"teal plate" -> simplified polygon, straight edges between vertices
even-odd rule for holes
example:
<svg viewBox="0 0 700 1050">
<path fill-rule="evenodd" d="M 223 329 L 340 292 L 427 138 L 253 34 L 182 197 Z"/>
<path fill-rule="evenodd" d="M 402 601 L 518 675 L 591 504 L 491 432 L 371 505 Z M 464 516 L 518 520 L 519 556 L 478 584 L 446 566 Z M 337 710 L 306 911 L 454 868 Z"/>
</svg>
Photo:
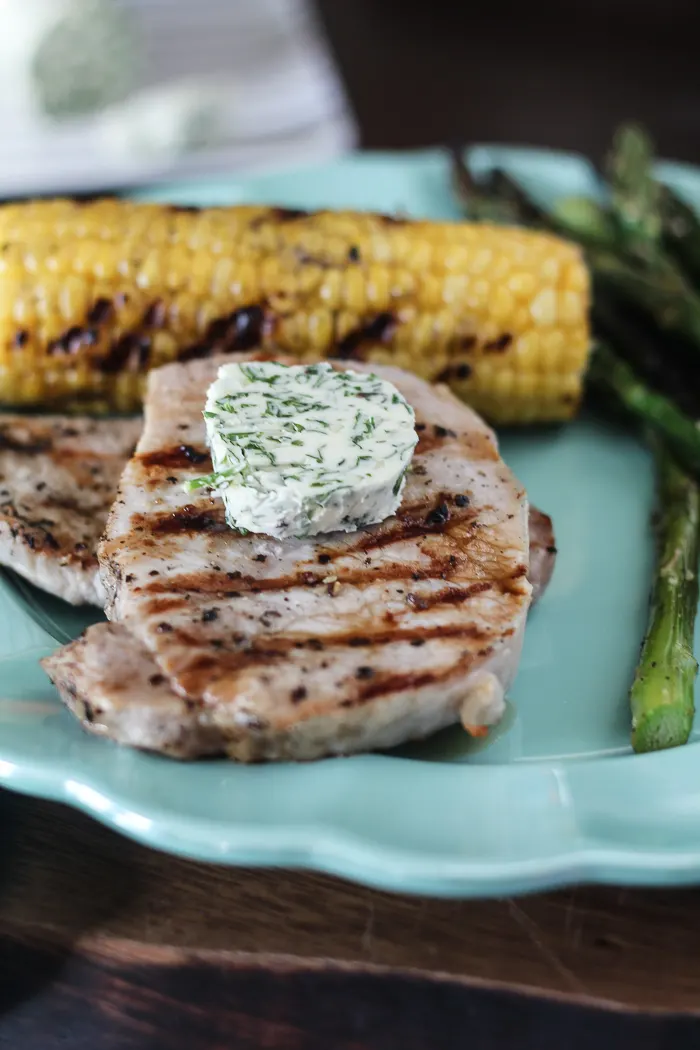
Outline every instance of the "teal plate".
<svg viewBox="0 0 700 1050">
<path fill-rule="evenodd" d="M 646 756 L 631 755 L 626 695 L 644 626 L 653 549 L 648 524 L 653 498 L 653 478 L 648 455 L 627 434 L 602 420 L 587 417 L 570 426 L 502 435 L 502 451 L 537 505 L 554 516 L 559 552 L 553 583 L 529 623 L 522 662 L 504 723 L 485 746 L 474 747 L 458 729 L 396 751 L 300 765 L 242 766 L 219 761 L 184 764 L 131 751 L 87 736 L 64 710 L 36 661 L 81 629 L 92 615 L 66 607 L 7 574 L 0 582 L 0 782 L 18 791 L 67 802 L 147 845 L 209 862 L 313 868 L 392 890 L 461 897 L 512 894 L 580 881 L 666 885 L 700 881 L 700 741 L 696 731 L 686 749 Z M 191 203 L 259 201 L 299 207 L 340 206 L 397 210 L 439 218 L 456 218 L 445 159 L 438 151 L 403 155 L 356 155 L 322 168 L 274 176 L 163 187 L 149 197 Z M 573 155 L 482 147 L 471 158 L 476 167 L 497 163 L 516 173 L 542 200 L 563 193 L 598 193 L 595 175 L 585 161 Z M 693 202 L 700 204 L 700 171 L 666 164 L 661 173 Z"/>
</svg>

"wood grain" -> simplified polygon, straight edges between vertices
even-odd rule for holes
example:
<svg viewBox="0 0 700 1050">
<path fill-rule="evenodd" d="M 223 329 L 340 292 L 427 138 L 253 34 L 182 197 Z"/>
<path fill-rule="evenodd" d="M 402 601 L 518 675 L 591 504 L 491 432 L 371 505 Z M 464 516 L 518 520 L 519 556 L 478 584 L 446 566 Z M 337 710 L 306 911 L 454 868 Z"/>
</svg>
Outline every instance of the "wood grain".
<svg viewBox="0 0 700 1050">
<path fill-rule="evenodd" d="M 0 1046 L 30 1050 L 147 1048 L 252 1050 L 261 1047 L 283 1050 L 445 1050 L 463 1045 L 473 1050 L 536 1050 L 560 1044 L 563 1035 L 570 1050 L 600 1050 L 600 1046 L 635 1046 L 635 1050 L 694 1047 L 700 1037 L 700 1020 L 689 1016 L 650 1015 L 597 1009 L 585 1001 L 575 1005 L 555 996 L 545 1007 L 533 996 L 442 977 L 425 978 L 411 973 L 285 960 L 260 961 L 223 954 L 152 948 L 135 952 L 126 944 L 113 944 L 109 950 L 81 949 L 68 955 L 57 945 L 0 935 L 0 1022 Z"/>
<path fill-rule="evenodd" d="M 66 808 L 0 791 L 0 818 L 3 846 L 0 862 L 0 934 L 58 942 L 71 950 L 104 948 L 116 942 L 189 951 L 247 953 L 272 962 L 279 957 L 437 973 L 539 992 L 591 998 L 641 1009 L 693 1010 L 700 1009 L 700 969 L 695 963 L 700 925 L 700 893 L 582 888 L 515 900 L 447 901 L 392 895 L 313 874 L 233 869 L 199 864 L 150 851 Z"/>
</svg>

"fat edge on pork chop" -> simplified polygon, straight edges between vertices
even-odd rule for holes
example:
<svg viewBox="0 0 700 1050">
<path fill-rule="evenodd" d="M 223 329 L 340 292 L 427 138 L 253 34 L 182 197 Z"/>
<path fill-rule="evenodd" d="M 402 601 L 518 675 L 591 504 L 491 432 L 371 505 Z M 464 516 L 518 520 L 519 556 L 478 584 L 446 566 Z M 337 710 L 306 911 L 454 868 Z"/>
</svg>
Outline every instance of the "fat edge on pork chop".
<svg viewBox="0 0 700 1050">
<path fill-rule="evenodd" d="M 215 359 L 165 367 L 150 378 L 144 434 L 124 476 L 100 554 L 109 597 L 108 612 L 121 626 L 103 624 L 43 663 L 68 703 L 86 718 L 89 727 L 131 744 L 186 756 L 223 751 L 238 759 L 308 758 L 387 746 L 425 735 L 460 718 L 468 725 L 485 725 L 501 716 L 504 691 L 515 672 L 529 600 L 527 505 L 525 494 L 498 456 L 494 435 L 477 416 L 449 394 L 399 370 L 374 368 L 396 385 L 416 409 L 420 440 L 401 507 L 393 519 L 353 534 L 282 543 L 263 536 L 238 536 L 224 525 L 219 501 L 208 494 L 186 495 L 180 482 L 208 469 L 200 407 L 219 362 Z M 127 664 L 133 653 L 131 685 L 109 671 Z M 100 631 L 104 636 L 104 662 L 93 658 Z M 148 684 L 138 699 L 137 681 Z"/>
</svg>

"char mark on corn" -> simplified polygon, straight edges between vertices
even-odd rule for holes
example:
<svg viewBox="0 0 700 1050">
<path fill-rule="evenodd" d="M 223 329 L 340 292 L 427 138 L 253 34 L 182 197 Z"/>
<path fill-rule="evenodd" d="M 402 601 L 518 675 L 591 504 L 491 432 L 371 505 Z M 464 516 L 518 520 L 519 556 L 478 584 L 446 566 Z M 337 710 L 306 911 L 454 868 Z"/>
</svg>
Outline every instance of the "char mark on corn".
<svg viewBox="0 0 700 1050">
<path fill-rule="evenodd" d="M 258 206 L 191 210 L 112 199 L 80 203 L 58 199 L 0 206 L 0 403 L 11 405 L 65 406 L 85 410 L 132 410 L 141 404 L 146 372 L 164 363 L 258 347 L 309 361 L 333 356 L 398 365 L 426 379 L 446 381 L 463 399 L 495 423 L 569 419 L 578 407 L 589 347 L 589 277 L 579 248 L 545 233 L 477 224 L 398 220 L 370 213 L 299 211 Z"/>
</svg>

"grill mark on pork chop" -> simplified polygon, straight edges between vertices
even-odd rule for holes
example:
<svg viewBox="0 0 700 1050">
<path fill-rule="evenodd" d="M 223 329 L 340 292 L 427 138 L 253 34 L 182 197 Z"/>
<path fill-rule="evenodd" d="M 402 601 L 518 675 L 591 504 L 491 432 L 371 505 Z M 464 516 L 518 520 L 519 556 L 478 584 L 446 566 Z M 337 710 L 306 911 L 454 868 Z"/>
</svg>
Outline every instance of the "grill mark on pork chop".
<svg viewBox="0 0 700 1050">
<path fill-rule="evenodd" d="M 462 509 L 454 503 L 447 518 L 438 513 L 447 500 L 453 502 L 456 496 L 440 494 L 438 498 L 399 508 L 396 515 L 374 531 L 368 530 L 356 534 L 357 538 L 343 543 L 337 550 L 338 556 L 343 556 L 354 552 L 385 548 L 390 545 L 420 536 L 445 533 L 465 525 L 475 527 L 477 515 L 470 507 Z M 224 507 L 221 503 L 211 501 L 205 504 L 187 504 L 176 511 L 145 515 L 136 513 L 131 520 L 132 528 L 140 533 L 158 535 L 201 532 L 214 533 L 227 532 L 234 540 L 237 533 L 226 524 Z"/>
<path fill-rule="evenodd" d="M 357 586 L 385 581 L 447 579 L 460 569 L 460 560 L 455 554 L 445 555 L 426 552 L 431 561 L 430 566 L 411 562 L 392 562 L 362 567 L 333 565 L 320 572 L 302 570 L 296 573 L 277 577 L 258 577 L 247 574 L 237 576 L 233 583 L 221 572 L 183 574 L 159 579 L 147 583 L 142 589 L 143 593 L 156 595 L 182 591 L 198 594 L 227 594 L 234 590 L 239 593 L 253 592 L 283 591 L 299 587 L 318 587 L 328 582 L 329 572 L 342 585 Z M 349 553 L 345 550 L 337 552 L 339 558 Z"/>
<path fill-rule="evenodd" d="M 367 544 L 385 545 L 397 539 L 413 537 L 417 535 L 446 531 L 447 524 L 457 524 L 473 521 L 477 516 L 473 509 L 461 506 L 457 501 L 461 494 L 440 493 L 427 499 L 400 506 L 395 515 L 378 526 L 372 526 L 357 539 L 361 549 Z M 204 503 L 186 505 L 173 512 L 165 512 L 150 514 L 135 514 L 132 518 L 132 524 L 142 526 L 142 531 L 165 532 L 176 532 L 179 526 L 185 531 L 191 531 L 189 523 L 190 519 L 194 520 L 203 515 L 225 525 L 225 509 L 220 501 L 211 499 Z M 432 516 L 445 502 L 450 504 L 449 517 Z M 346 551 L 352 549 L 352 538 L 356 533 L 349 533 L 342 549 Z M 227 527 L 233 539 L 237 530 Z M 330 554 L 333 549 L 329 547 L 326 553 Z"/>
<path fill-rule="evenodd" d="M 416 671 L 389 673 L 376 672 L 370 667 L 358 668 L 367 673 L 355 673 L 353 684 L 354 695 L 340 700 L 340 706 L 351 707 L 367 703 L 385 694 L 418 689 L 431 684 L 444 683 L 458 675 L 464 674 L 477 659 L 486 659 L 497 647 L 489 643 L 490 633 L 480 631 L 473 625 L 468 625 L 460 630 L 446 627 L 431 634 L 421 633 L 420 637 L 427 640 L 464 638 L 481 642 L 481 648 L 464 650 L 454 661 L 440 668 Z M 287 656 L 290 647 L 280 645 L 286 639 L 270 638 L 271 646 L 255 646 L 235 652 L 209 655 L 199 652 L 179 675 L 181 685 L 188 692 L 198 690 L 198 676 L 215 668 L 234 673 L 250 672 L 259 667 L 263 671 L 272 667 Z M 395 636 L 387 641 L 397 643 L 410 641 L 408 634 Z M 343 642 L 334 635 L 334 644 L 327 649 L 337 648 Z M 504 639 L 513 635 L 512 629 L 500 635 Z M 205 702 L 198 698 L 193 702 L 205 707 Z"/>
<path fill-rule="evenodd" d="M 465 587 L 454 587 L 422 594 L 408 593 L 407 602 L 418 611 L 425 611 L 437 605 L 460 604 L 470 598 L 491 590 L 499 590 L 503 593 L 517 592 L 516 582 L 527 575 L 527 566 L 519 566 L 511 573 L 501 579 L 493 580 L 477 581 Z"/>
<path fill-rule="evenodd" d="M 425 611 L 437 605 L 454 604 L 459 604 L 478 594 L 484 593 L 492 589 L 503 581 L 480 581 L 464 587 L 458 587 L 446 589 L 421 595 L 410 593 L 406 596 L 407 603 L 418 611 Z"/>
<path fill-rule="evenodd" d="M 56 527 L 55 521 L 45 518 L 33 519 L 25 515 L 12 502 L 0 503 L 0 513 L 6 515 L 12 519 L 9 529 L 12 538 L 23 538 L 30 550 L 38 552 L 43 548 L 53 551 L 59 551 L 62 545 L 50 530 Z M 73 557 L 73 551 L 66 551 L 66 557 Z M 96 559 L 93 552 L 91 560 L 96 566 Z M 86 559 L 77 558 L 78 562 Z"/>
<path fill-rule="evenodd" d="M 514 577 L 509 576 L 503 580 L 478 581 L 466 587 L 449 587 L 419 595 L 412 592 L 406 593 L 405 602 L 409 611 L 423 612 L 440 605 L 459 605 L 476 596 L 492 590 L 510 594 Z M 161 596 L 150 599 L 144 609 L 148 616 L 159 616 L 172 610 L 182 608 L 188 599 L 186 595 L 182 597 L 171 591 Z M 242 587 L 235 590 L 210 592 L 212 597 L 217 599 L 243 597 L 246 592 Z M 376 585 L 375 579 L 360 578 L 349 582 L 357 590 Z M 260 586 L 247 588 L 249 594 L 277 592 L 285 588 Z M 345 632 L 342 637 L 353 638 L 357 637 L 357 630 Z M 384 618 L 395 618 L 388 611 Z M 291 581 L 289 590 L 294 588 L 295 584 Z M 373 633 L 369 633 L 372 640 L 377 636 Z M 188 636 L 187 640 L 189 644 L 193 640 Z M 399 581 L 405 577 L 398 576 Z"/>
<path fill-rule="evenodd" d="M 189 504 L 174 512 L 156 515 L 134 515 L 132 520 L 135 530 L 156 535 L 202 532 L 213 533 L 229 532 L 235 537 L 235 533 L 226 525 L 224 507 L 213 504 L 205 509 L 200 506 Z"/>
<path fill-rule="evenodd" d="M 338 553 L 345 554 L 363 551 L 380 550 L 397 543 L 421 536 L 441 534 L 449 534 L 466 526 L 473 530 L 477 525 L 477 514 L 471 509 L 462 510 L 453 506 L 448 518 L 438 512 L 447 499 L 452 501 L 455 496 L 440 494 L 437 499 L 433 498 L 429 503 L 423 503 L 400 507 L 395 517 L 390 519 L 374 531 L 369 530 L 357 533 Z M 460 537 L 460 544 L 467 541 Z"/>
<path fill-rule="evenodd" d="M 241 644 L 241 648 L 220 650 L 210 653 L 202 652 L 202 641 L 181 629 L 176 636 L 181 644 L 199 647 L 178 673 L 178 677 L 182 688 L 197 702 L 200 688 L 199 676 L 215 668 L 232 674 L 252 671 L 259 668 L 262 673 L 285 661 L 292 651 L 307 648 L 311 640 L 296 640 L 292 637 L 273 635 L 266 636 L 263 644 L 254 640 L 250 645 Z M 371 636 L 367 644 L 373 647 L 406 644 L 419 639 L 423 642 L 438 640 L 462 640 L 478 643 L 481 647 L 464 650 L 459 661 L 462 670 L 476 659 L 491 651 L 493 646 L 489 644 L 492 634 L 472 624 L 459 625 L 449 624 L 388 632 Z M 337 651 L 351 645 L 351 632 L 324 637 L 321 650 L 314 648 L 313 653 L 323 652 L 331 662 Z M 375 695 L 390 688 L 386 677 L 374 683 Z M 413 675 L 405 674 L 392 676 L 392 680 L 402 678 L 407 684 L 402 688 L 408 688 Z M 448 677 L 457 668 L 454 663 L 444 670 L 443 678 Z M 501 632 L 502 637 L 512 636 L 512 631 Z M 436 672 L 423 672 L 432 675 Z M 371 699 L 370 695 L 362 699 Z"/>
<path fill-rule="evenodd" d="M 423 624 L 413 627 L 392 623 L 391 627 L 369 629 L 363 637 L 358 637 L 355 628 L 318 637 L 274 634 L 265 635 L 262 640 L 233 631 L 227 647 L 219 636 L 208 640 L 183 628 L 176 628 L 173 633 L 179 645 L 192 650 L 192 657 L 181 666 L 178 673 L 181 688 L 196 698 L 202 691 L 201 675 L 215 669 L 229 674 L 258 669 L 263 673 L 283 661 L 292 650 L 309 650 L 315 654 L 323 651 L 331 659 L 345 648 L 374 647 L 420 641 L 462 639 L 480 643 L 479 650 L 467 650 L 462 653 L 463 664 L 491 652 L 492 646 L 487 644 L 493 636 L 491 630 L 485 630 L 472 623 Z M 495 583 L 485 581 L 453 592 L 440 592 L 425 606 L 417 604 L 413 607 L 417 612 L 441 603 L 462 603 L 491 589 L 509 590 L 509 577 Z M 167 610 L 161 603 L 164 599 L 149 603 L 148 613 L 155 618 Z M 499 632 L 502 639 L 512 636 L 513 628 L 504 628 Z M 207 643 L 213 646 L 214 652 L 202 652 Z M 184 604 L 185 599 L 175 599 L 174 607 Z M 197 616 L 196 622 L 208 622 L 207 618 Z M 220 633 L 216 624 L 211 633 Z"/>
<path fill-rule="evenodd" d="M 172 596 L 153 599 L 148 606 L 149 615 L 157 616 L 161 616 L 176 609 L 182 608 L 187 599 L 184 597 Z"/>
<path fill-rule="evenodd" d="M 436 451 L 440 451 L 445 444 L 450 443 L 458 444 L 467 450 L 471 459 L 493 461 L 498 459 L 498 453 L 490 439 L 482 434 L 464 434 L 442 426 L 419 421 L 416 425 L 419 440 L 415 448 L 414 457 L 419 457 Z"/>
<path fill-rule="evenodd" d="M 491 637 L 491 633 L 473 623 L 422 625 L 414 627 L 401 625 L 388 628 L 380 628 L 359 638 L 352 629 L 317 636 L 299 635 L 292 633 L 286 635 L 272 634 L 264 636 L 264 643 L 256 641 L 255 637 L 233 633 L 232 640 L 238 638 L 238 647 L 229 649 L 217 647 L 217 661 L 225 661 L 230 658 L 236 663 L 242 656 L 252 659 L 270 659 L 285 655 L 294 650 L 304 650 L 315 653 L 326 653 L 334 649 L 370 647 L 404 643 L 409 644 L 417 640 L 424 642 L 432 640 L 457 639 L 484 641 Z M 176 633 L 179 641 L 201 647 L 205 642 L 191 634 L 185 629 L 181 629 Z"/>
<path fill-rule="evenodd" d="M 477 581 L 467 587 L 449 587 L 423 594 L 408 592 L 404 598 L 408 611 L 423 612 L 440 605 L 459 605 L 476 596 L 492 590 L 502 593 L 510 593 L 513 589 L 513 583 L 523 575 L 519 573 L 501 580 Z M 191 593 L 197 593 L 188 588 L 182 597 L 173 589 L 166 590 L 161 597 L 151 598 L 144 608 L 148 616 L 159 616 L 172 610 L 182 608 Z M 298 585 L 291 579 L 288 588 L 277 587 L 279 580 L 268 582 L 276 586 L 260 586 L 244 587 L 236 584 L 237 589 L 208 592 L 213 599 L 235 598 L 243 597 L 246 592 L 252 594 L 278 592 L 285 589 L 293 589 Z M 359 590 L 376 585 L 376 579 L 359 578 L 354 580 L 338 581 L 342 586 L 345 581 Z M 346 644 L 351 645 L 356 644 L 357 630 L 351 630 L 336 636 Z M 381 636 L 381 632 L 371 632 L 366 636 L 372 640 Z M 384 618 L 394 620 L 394 615 L 387 610 Z M 188 644 L 193 641 L 189 634 L 186 639 Z M 274 635 L 285 642 L 284 635 Z M 257 581 L 263 585 L 269 581 Z M 296 643 L 296 638 L 292 635 L 292 641 Z M 405 578 L 397 575 L 398 580 Z"/>
<path fill-rule="evenodd" d="M 400 673 L 377 676 L 359 687 L 357 696 L 346 701 L 344 706 L 349 707 L 367 703 L 378 698 L 387 693 L 393 693 L 416 689 L 446 681 L 456 675 L 464 673 L 473 661 L 476 654 L 470 653 L 468 657 L 464 656 L 449 667 L 438 670 L 429 670 L 418 672 Z M 489 646 L 479 651 L 478 655 L 484 658 L 491 654 L 493 647 Z"/>
<path fill-rule="evenodd" d="M 239 592 L 279 591 L 302 586 L 318 587 L 326 582 L 330 573 L 341 584 L 358 585 L 393 580 L 448 578 L 461 569 L 464 553 L 474 538 L 478 523 L 471 508 L 459 511 L 450 519 L 435 518 L 430 525 L 425 524 L 425 505 L 421 505 L 417 514 L 414 507 L 399 510 L 399 517 L 375 534 L 361 534 L 354 543 L 341 542 L 336 549 L 328 547 L 321 556 L 324 567 L 316 571 L 310 568 L 280 577 L 264 577 L 238 573 L 235 579 L 235 590 Z M 160 535 L 194 531 L 227 532 L 223 508 L 214 506 L 204 512 L 194 504 L 174 513 L 146 517 L 138 515 L 131 520 L 146 536 L 150 532 Z M 428 565 L 414 561 L 385 558 L 382 562 L 344 567 L 336 562 L 358 553 L 387 548 L 418 536 L 441 535 L 452 538 L 452 531 L 459 532 L 457 553 L 451 548 L 449 553 L 421 548 L 420 553 L 430 561 Z M 143 587 L 144 593 L 155 594 L 182 591 L 198 593 L 226 593 L 231 591 L 221 573 L 212 571 L 186 574 L 156 580 Z M 466 535 L 463 531 L 465 524 L 470 528 Z"/>
<path fill-rule="evenodd" d="M 207 644 L 207 636 L 195 635 L 185 628 L 174 628 L 173 636 L 183 649 L 191 648 L 192 658 L 179 665 L 178 678 L 181 688 L 194 697 L 205 691 L 207 672 L 232 673 L 259 668 L 261 673 L 279 664 L 293 648 L 302 648 L 307 644 L 316 651 L 330 649 L 357 648 L 357 625 L 337 634 L 305 639 L 293 634 L 266 634 L 260 644 L 251 636 L 233 630 L 227 647 L 216 624 L 212 630 L 216 643 L 214 653 L 201 652 Z M 518 592 L 518 582 L 526 575 L 527 567 L 520 565 L 501 579 L 476 581 L 465 587 L 449 587 L 419 595 L 407 593 L 402 615 L 413 613 L 420 614 L 439 607 L 463 605 L 491 590 L 505 594 Z M 424 624 L 414 629 L 404 627 L 388 609 L 385 618 L 391 627 L 363 627 L 363 636 L 371 646 L 433 638 L 465 638 L 486 642 L 491 636 L 490 631 L 481 631 L 473 624 L 437 624 L 429 628 Z M 221 592 L 223 596 L 243 596 L 244 588 L 253 593 L 277 591 L 280 580 L 253 580 L 254 585 L 246 589 L 243 576 L 235 581 L 236 591 Z M 361 572 L 353 584 L 357 590 L 375 584 L 377 578 Z M 147 604 L 144 611 L 154 618 L 162 614 L 161 598 Z M 482 644 L 480 651 L 462 655 L 470 660 L 491 651 Z M 500 634 L 504 639 L 512 634 L 512 630 L 501 628 Z M 184 604 L 184 599 L 175 598 L 174 608 Z M 264 612 L 259 619 L 268 628 Z M 374 622 L 379 625 L 383 622 L 377 617 Z"/>
<path fill-rule="evenodd" d="M 528 567 L 525 565 L 519 565 L 515 569 L 508 577 L 501 581 L 504 586 L 508 589 L 510 585 L 514 584 L 518 581 L 526 577 L 528 572 Z"/>
<path fill-rule="evenodd" d="M 50 437 L 40 438 L 25 441 L 12 435 L 9 431 L 9 428 L 0 423 L 0 452 L 13 452 L 28 456 L 41 454 L 51 451 L 53 443 Z"/>
<path fill-rule="evenodd" d="M 166 468 L 170 470 L 177 469 L 182 470 L 196 468 L 204 473 L 209 473 L 213 468 L 209 451 L 205 449 L 200 449 L 188 444 L 182 444 L 166 449 L 159 449 L 148 453 L 144 453 L 135 458 L 146 468 Z"/>
</svg>

